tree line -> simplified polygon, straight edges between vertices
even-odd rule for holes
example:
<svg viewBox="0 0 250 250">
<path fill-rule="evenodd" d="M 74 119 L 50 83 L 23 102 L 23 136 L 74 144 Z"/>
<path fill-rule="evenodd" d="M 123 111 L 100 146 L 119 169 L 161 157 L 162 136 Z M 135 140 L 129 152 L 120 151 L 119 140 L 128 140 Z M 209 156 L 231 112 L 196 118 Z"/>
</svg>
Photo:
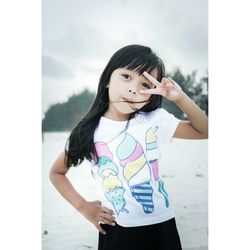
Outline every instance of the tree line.
<svg viewBox="0 0 250 250">
<path fill-rule="evenodd" d="M 42 121 L 42 132 L 63 131 L 71 131 L 74 127 L 84 116 L 90 108 L 94 100 L 95 94 L 91 92 L 87 89 L 84 89 L 81 93 L 77 94 L 73 94 L 66 102 L 62 103 L 58 103 L 51 106 L 49 108 L 45 113 L 45 115 Z M 178 69 L 176 69 L 172 72 L 165 76 L 170 77 L 180 85 L 183 90 L 208 116 L 208 77 L 201 77 L 198 82 L 196 79 L 196 70 L 189 75 L 185 75 Z M 173 102 L 169 101 L 165 98 L 163 98 L 162 108 L 167 110 L 178 118 L 181 119 L 185 119 L 183 112 Z"/>
</svg>

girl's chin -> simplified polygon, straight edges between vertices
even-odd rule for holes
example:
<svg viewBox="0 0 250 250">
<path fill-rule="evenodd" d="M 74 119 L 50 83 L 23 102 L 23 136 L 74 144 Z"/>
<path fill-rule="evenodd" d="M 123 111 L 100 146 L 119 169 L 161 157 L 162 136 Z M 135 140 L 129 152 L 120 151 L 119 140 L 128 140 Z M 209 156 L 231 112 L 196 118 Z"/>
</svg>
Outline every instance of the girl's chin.
<svg viewBox="0 0 250 250">
<path fill-rule="evenodd" d="M 122 103 L 116 103 L 118 104 L 114 105 L 115 111 L 116 109 L 119 113 L 124 114 L 130 114 L 136 111 L 137 110 L 137 106 L 136 108 L 135 105 L 129 103 L 125 103 L 126 102 Z"/>
</svg>

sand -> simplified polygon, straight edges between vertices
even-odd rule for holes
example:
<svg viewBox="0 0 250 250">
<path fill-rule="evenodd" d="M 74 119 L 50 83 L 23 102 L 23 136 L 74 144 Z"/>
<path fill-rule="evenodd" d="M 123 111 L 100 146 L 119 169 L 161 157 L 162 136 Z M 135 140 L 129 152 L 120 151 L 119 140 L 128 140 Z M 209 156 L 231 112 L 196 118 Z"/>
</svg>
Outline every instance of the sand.
<svg viewBox="0 0 250 250">
<path fill-rule="evenodd" d="M 163 178 L 167 186 L 169 195 L 175 207 L 176 221 L 182 244 L 184 250 L 203 250 L 207 249 L 208 241 L 208 146 L 207 140 L 184 140 L 176 139 L 169 145 L 161 146 L 162 157 L 160 161 L 164 162 L 165 168 L 161 170 Z M 64 200 L 49 181 L 48 174 L 50 168 L 57 156 L 63 149 L 68 133 L 45 133 L 42 147 L 43 151 L 42 174 L 42 242 L 43 250 L 80 250 L 89 249 L 96 250 L 98 242 L 98 230 L 89 222 L 68 203 Z M 90 172 L 89 163 L 85 162 L 77 168 L 72 168 L 69 172 L 68 176 L 75 187 L 87 200 L 93 200 L 98 199 L 95 189 L 95 182 Z"/>
</svg>

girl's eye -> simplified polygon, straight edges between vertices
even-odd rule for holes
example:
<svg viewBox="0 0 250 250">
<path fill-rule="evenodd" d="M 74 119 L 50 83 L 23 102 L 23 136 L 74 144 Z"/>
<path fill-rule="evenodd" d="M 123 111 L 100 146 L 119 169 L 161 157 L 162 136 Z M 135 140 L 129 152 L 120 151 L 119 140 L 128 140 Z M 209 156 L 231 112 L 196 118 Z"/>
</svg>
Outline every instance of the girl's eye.
<svg viewBox="0 0 250 250">
<path fill-rule="evenodd" d="M 151 86 L 150 85 L 146 83 L 142 83 L 141 87 L 142 85 L 142 89 L 151 89 Z"/>
<path fill-rule="evenodd" d="M 131 76 L 127 74 L 122 74 L 122 77 L 126 79 L 126 80 L 130 80 L 131 78 Z"/>
</svg>

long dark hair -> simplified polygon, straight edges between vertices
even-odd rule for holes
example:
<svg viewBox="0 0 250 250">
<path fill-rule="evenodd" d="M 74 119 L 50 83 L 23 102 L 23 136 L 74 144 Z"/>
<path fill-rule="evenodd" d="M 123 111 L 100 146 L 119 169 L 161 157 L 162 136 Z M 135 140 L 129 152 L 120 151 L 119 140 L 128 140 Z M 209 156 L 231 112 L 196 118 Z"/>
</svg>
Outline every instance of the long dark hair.
<svg viewBox="0 0 250 250">
<path fill-rule="evenodd" d="M 148 47 L 140 45 L 128 45 L 118 50 L 110 59 L 100 77 L 97 93 L 96 97 L 92 106 L 85 116 L 73 129 L 69 137 L 65 147 L 65 159 L 68 169 L 71 165 L 76 166 L 82 163 L 85 158 L 90 161 L 94 158 L 95 154 L 94 139 L 94 133 L 101 117 L 107 110 L 109 106 L 109 100 L 107 84 L 108 84 L 112 73 L 116 69 L 125 67 L 130 70 L 136 70 L 140 75 L 145 71 L 150 72 L 156 68 L 157 70 L 157 80 L 160 81 L 165 75 L 165 70 L 163 61 Z M 130 117 L 134 116 L 137 112 L 149 112 L 161 107 L 162 100 L 162 96 L 158 95 L 151 95 L 146 105 L 132 113 Z"/>
</svg>

